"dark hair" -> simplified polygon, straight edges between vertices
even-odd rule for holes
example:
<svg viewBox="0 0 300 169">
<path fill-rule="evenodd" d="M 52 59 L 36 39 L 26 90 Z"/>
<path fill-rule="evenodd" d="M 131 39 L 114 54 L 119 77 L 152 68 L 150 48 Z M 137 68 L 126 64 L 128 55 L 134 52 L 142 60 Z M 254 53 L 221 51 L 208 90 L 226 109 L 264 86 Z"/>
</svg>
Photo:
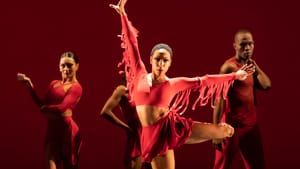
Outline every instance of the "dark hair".
<svg viewBox="0 0 300 169">
<path fill-rule="evenodd" d="M 121 75 L 121 83 L 119 84 L 126 86 L 127 83 L 126 78 L 126 74 L 125 73 Z"/>
<path fill-rule="evenodd" d="M 79 62 L 77 55 L 76 56 L 73 52 L 67 51 L 69 52 L 64 52 L 61 56 L 60 58 L 68 57 L 73 59 L 77 65 Z"/>
<path fill-rule="evenodd" d="M 248 33 L 253 34 L 247 29 L 241 29 L 237 30 L 237 31 L 234 36 L 234 41 L 236 41 L 238 35 L 241 34 Z"/>
<path fill-rule="evenodd" d="M 153 47 L 151 51 L 151 55 L 149 56 L 152 56 L 156 50 L 163 49 L 167 50 L 170 54 L 172 58 L 173 54 L 173 52 L 171 47 L 167 44 L 163 43 L 159 43 L 157 44 Z"/>
</svg>

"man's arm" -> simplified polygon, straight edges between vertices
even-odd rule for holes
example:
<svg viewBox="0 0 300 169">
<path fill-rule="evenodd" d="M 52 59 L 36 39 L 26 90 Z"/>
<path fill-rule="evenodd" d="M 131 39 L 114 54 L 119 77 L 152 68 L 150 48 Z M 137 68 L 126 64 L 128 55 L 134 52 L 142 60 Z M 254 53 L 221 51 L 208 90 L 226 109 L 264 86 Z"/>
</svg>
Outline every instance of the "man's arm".
<svg viewBox="0 0 300 169">
<path fill-rule="evenodd" d="M 255 65 L 255 71 L 254 76 L 256 84 L 260 87 L 257 87 L 262 90 L 269 90 L 271 87 L 271 81 L 270 79 L 264 71 L 259 67 L 255 61 L 251 59 L 250 62 Z"/>
</svg>

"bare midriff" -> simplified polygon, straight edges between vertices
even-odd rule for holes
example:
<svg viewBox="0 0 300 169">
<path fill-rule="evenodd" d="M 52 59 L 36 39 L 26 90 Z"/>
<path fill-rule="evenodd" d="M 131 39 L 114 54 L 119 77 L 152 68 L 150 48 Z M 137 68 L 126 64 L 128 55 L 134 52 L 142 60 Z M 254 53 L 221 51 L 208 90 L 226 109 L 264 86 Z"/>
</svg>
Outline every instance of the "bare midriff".
<svg viewBox="0 0 300 169">
<path fill-rule="evenodd" d="M 138 105 L 140 106 L 136 106 L 136 108 L 140 121 L 143 127 L 144 126 L 148 126 L 153 124 L 162 118 L 168 115 L 169 111 L 169 108 L 167 107 L 161 107 L 146 105 Z"/>
</svg>

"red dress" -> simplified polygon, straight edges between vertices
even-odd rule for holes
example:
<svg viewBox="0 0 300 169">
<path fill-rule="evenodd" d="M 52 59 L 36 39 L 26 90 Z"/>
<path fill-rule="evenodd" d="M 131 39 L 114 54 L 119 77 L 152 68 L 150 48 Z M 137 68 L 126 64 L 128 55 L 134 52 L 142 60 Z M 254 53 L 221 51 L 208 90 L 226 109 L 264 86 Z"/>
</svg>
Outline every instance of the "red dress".
<svg viewBox="0 0 300 169">
<path fill-rule="evenodd" d="M 200 94 L 193 107 L 198 103 L 201 105 L 206 105 L 209 99 L 215 96 L 218 98 L 222 92 L 225 98 L 227 90 L 237 77 L 235 73 L 222 75 L 208 75 L 201 77 L 192 77 L 194 78 L 183 77 L 171 78 L 161 84 L 153 85 L 149 81 L 148 74 L 144 65 L 140 57 L 138 46 L 137 35 L 138 32 L 130 23 L 126 15 L 121 15 L 122 29 L 122 33 L 121 38 L 122 42 L 121 47 L 124 48 L 123 59 L 120 64 L 124 64 L 125 68 L 130 67 L 129 72 L 126 78 L 129 91 L 129 98 L 137 105 L 146 105 L 166 107 L 170 108 L 169 114 L 152 125 L 142 127 L 141 139 L 142 161 L 149 162 L 156 156 L 164 153 L 169 149 L 173 149 L 178 147 L 184 143 L 186 139 L 190 136 L 193 123 L 191 119 L 187 119 L 179 115 L 186 110 L 189 103 L 189 95 L 192 89 L 197 89 Z M 174 102 L 171 101 L 176 97 Z"/>
<path fill-rule="evenodd" d="M 77 166 L 78 162 L 79 151 L 81 146 L 82 140 L 81 136 L 79 133 L 79 129 L 77 125 L 71 116 L 69 117 L 60 116 L 59 114 L 64 112 L 69 109 L 73 111 L 77 104 L 82 94 L 82 89 L 81 85 L 77 82 L 72 84 L 72 85 L 66 92 L 63 86 L 59 80 L 55 80 L 50 83 L 49 87 L 45 96 L 44 103 L 45 107 L 43 108 L 43 112 L 49 115 L 48 119 L 48 123 L 46 135 L 45 146 L 50 146 L 53 151 L 57 152 L 56 156 L 61 160 L 63 160 L 64 165 Z"/>
</svg>

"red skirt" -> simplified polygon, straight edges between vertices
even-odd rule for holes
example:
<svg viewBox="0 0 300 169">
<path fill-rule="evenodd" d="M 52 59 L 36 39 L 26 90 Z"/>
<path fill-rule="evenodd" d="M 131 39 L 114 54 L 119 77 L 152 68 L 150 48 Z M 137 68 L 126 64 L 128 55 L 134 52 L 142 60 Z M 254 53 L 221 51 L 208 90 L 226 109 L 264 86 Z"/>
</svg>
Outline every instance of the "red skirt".
<svg viewBox="0 0 300 169">
<path fill-rule="evenodd" d="M 176 113 L 171 111 L 167 116 L 159 120 L 152 125 L 148 126 L 143 126 L 141 134 L 141 140 L 142 162 L 151 162 L 153 158 L 158 155 L 163 154 L 169 149 L 175 149 L 184 144 L 191 134 L 192 130 L 193 121 L 191 118 L 187 118 L 183 117 Z"/>
<path fill-rule="evenodd" d="M 78 164 L 78 159 L 81 146 L 82 142 L 82 136 L 80 135 L 78 126 L 71 117 L 63 117 L 58 119 L 52 120 L 48 120 L 48 125 L 45 144 L 50 146 L 55 149 L 54 152 L 58 153 L 54 155 L 60 160 L 64 160 L 63 161 L 75 166 Z"/>
</svg>

